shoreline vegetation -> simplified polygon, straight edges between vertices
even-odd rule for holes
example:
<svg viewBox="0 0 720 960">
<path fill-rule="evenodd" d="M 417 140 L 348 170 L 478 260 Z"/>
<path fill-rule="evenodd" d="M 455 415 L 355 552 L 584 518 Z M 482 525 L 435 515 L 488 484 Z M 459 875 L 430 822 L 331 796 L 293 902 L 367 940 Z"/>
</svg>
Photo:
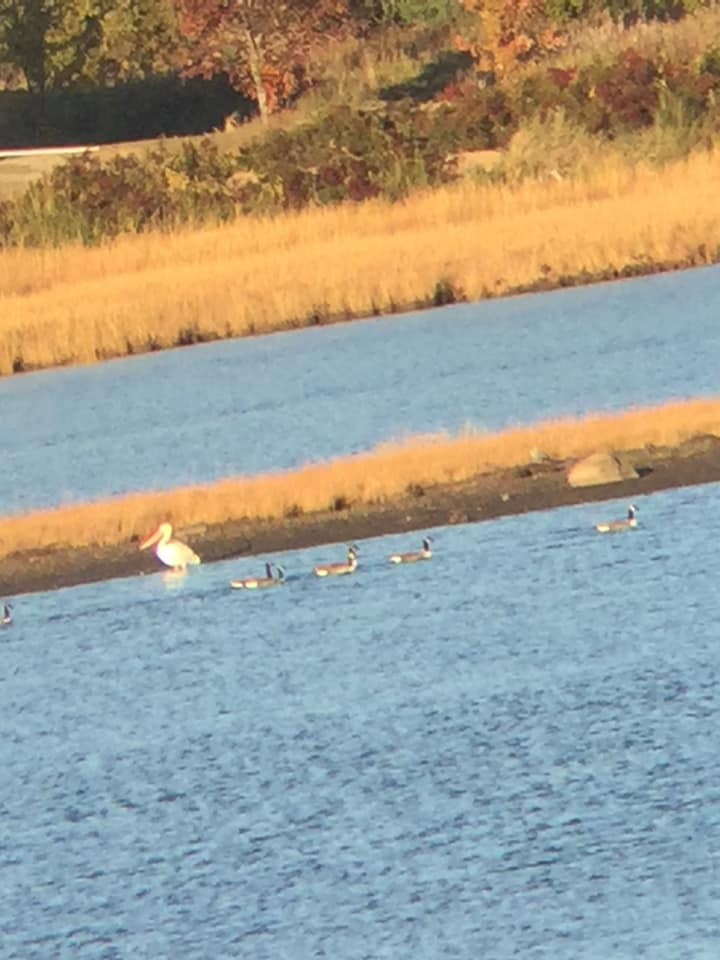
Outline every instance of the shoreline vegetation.
<svg viewBox="0 0 720 960">
<path fill-rule="evenodd" d="M 207 341 L 267 333 L 365 317 L 712 264 L 720 260 L 720 155 L 714 146 L 660 168 L 605 156 L 589 174 L 575 178 L 496 184 L 469 181 L 413 194 L 401 202 L 377 200 L 265 217 L 245 217 L 224 226 L 122 237 L 103 246 L 3 250 L 0 256 L 0 375 L 77 364 L 84 364 Z"/>
<path fill-rule="evenodd" d="M 433 489 L 449 489 L 483 477 L 514 476 L 526 478 L 542 468 L 551 467 L 567 489 L 564 471 L 572 462 L 591 453 L 644 451 L 643 457 L 670 456 L 684 444 L 697 442 L 697 438 L 720 438 L 720 398 L 711 397 L 571 419 L 552 420 L 495 433 L 477 433 L 468 429 L 458 436 L 436 435 L 414 438 L 401 443 L 383 443 L 369 452 L 281 473 L 234 477 L 215 483 L 163 491 L 136 493 L 112 499 L 0 517 L 0 563 L 57 551 L 127 547 L 136 543 L 162 520 L 170 520 L 180 535 L 202 537 L 209 528 L 230 524 L 241 532 L 244 525 L 270 524 L 280 529 L 289 524 L 315 523 L 319 517 L 351 518 L 374 508 L 390 509 L 399 502 L 406 513 L 410 503 L 420 506 Z M 617 496 L 612 485 L 603 491 L 605 498 Z"/>
</svg>

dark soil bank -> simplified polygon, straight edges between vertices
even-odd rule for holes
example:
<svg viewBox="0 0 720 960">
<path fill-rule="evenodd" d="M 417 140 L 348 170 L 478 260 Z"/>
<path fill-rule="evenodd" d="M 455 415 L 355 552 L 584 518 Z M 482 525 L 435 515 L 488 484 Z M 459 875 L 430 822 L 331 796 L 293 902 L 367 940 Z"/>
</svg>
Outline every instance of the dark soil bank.
<svg viewBox="0 0 720 960">
<path fill-rule="evenodd" d="M 440 526 L 484 520 L 556 507 L 619 498 L 634 498 L 664 489 L 720 481 L 720 437 L 697 437 L 676 448 L 651 448 L 623 453 L 623 459 L 634 465 L 640 477 L 611 484 L 575 489 L 566 483 L 567 462 L 545 462 L 479 476 L 464 482 L 415 490 L 385 504 L 352 506 L 348 509 L 273 521 L 234 520 L 218 525 L 179 529 L 178 536 L 190 542 L 206 563 L 232 557 L 255 556 L 271 559 L 272 553 L 332 543 L 344 543 L 387 534 L 425 530 Z M 63 548 L 23 552 L 0 559 L 0 593 L 2 597 L 155 571 L 161 566 L 152 552 L 140 553 L 136 542 L 112 547 Z"/>
</svg>

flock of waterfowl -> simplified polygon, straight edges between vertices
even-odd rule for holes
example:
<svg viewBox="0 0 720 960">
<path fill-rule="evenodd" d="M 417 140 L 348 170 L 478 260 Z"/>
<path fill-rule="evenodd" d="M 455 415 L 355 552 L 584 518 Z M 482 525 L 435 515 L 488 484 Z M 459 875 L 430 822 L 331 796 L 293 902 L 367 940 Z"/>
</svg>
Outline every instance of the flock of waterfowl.
<svg viewBox="0 0 720 960">
<path fill-rule="evenodd" d="M 200 564 L 200 558 L 191 547 L 173 537 L 173 526 L 168 522 L 164 522 L 138 545 L 141 550 L 154 546 L 156 555 L 163 564 L 179 574 L 185 573 L 188 566 Z M 285 571 L 281 566 L 266 561 L 264 575 L 253 576 L 230 580 L 230 587 L 234 589 L 254 590 L 279 586 L 285 583 Z M 358 568 L 358 547 L 353 544 L 348 547 L 345 561 L 320 564 L 313 566 L 313 573 L 320 578 L 353 574 Z M 422 542 L 422 548 L 416 551 L 398 552 L 389 555 L 388 561 L 393 564 L 408 564 L 429 560 L 433 557 L 431 536 L 426 536 Z M 631 503 L 625 518 L 598 523 L 594 526 L 598 533 L 617 533 L 637 528 L 637 507 Z M 4 602 L 0 619 L 0 628 L 9 626 L 13 623 L 12 603 Z"/>
<path fill-rule="evenodd" d="M 145 549 L 155 544 L 155 554 L 162 563 L 178 573 L 185 572 L 188 566 L 199 564 L 201 559 L 187 544 L 173 538 L 173 529 L 171 523 L 165 522 L 140 543 L 139 549 Z M 273 587 L 285 584 L 285 572 L 282 567 L 270 562 L 265 562 L 265 574 L 230 580 L 230 586 L 234 589 L 250 590 Z M 346 560 L 315 565 L 312 570 L 316 576 L 321 578 L 353 574 L 358 569 L 358 548 L 355 543 L 348 547 Z M 391 564 L 407 564 L 430 560 L 432 556 L 432 537 L 426 536 L 422 541 L 422 548 L 416 551 L 396 552 L 389 555 L 388 559 Z M 630 504 L 626 518 L 597 523 L 595 529 L 601 533 L 613 533 L 632 529 L 637 526 L 637 506 Z"/>
<path fill-rule="evenodd" d="M 249 577 L 231 580 L 229 585 L 234 589 L 255 589 L 266 588 L 280 585 L 285 582 L 284 568 L 266 561 L 265 568 L 265 576 Z M 353 544 L 348 547 L 346 558 L 344 562 L 335 562 L 315 565 L 312 572 L 318 577 L 340 576 L 354 573 L 358 566 L 358 546 Z M 432 558 L 431 537 L 427 536 L 422 540 L 422 548 L 417 551 L 391 554 L 388 559 L 393 564 L 407 563 L 414 563 Z"/>
</svg>

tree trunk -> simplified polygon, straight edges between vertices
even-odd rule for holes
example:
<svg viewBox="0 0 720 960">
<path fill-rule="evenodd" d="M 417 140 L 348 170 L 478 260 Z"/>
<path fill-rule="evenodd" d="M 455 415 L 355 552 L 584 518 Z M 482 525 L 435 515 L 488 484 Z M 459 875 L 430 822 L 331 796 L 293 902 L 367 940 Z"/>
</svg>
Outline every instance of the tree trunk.
<svg viewBox="0 0 720 960">
<path fill-rule="evenodd" d="M 248 52 L 248 65 L 255 92 L 255 97 L 262 123 L 267 123 L 269 115 L 268 100 L 262 73 L 263 59 L 259 39 L 254 36 L 250 29 L 246 28 L 245 33 Z"/>
</svg>

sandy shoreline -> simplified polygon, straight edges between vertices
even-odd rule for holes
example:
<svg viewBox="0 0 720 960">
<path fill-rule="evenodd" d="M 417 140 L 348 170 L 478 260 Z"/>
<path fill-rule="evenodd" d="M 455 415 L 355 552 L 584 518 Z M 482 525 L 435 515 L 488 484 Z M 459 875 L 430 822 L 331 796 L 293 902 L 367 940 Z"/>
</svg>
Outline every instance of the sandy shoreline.
<svg viewBox="0 0 720 960">
<path fill-rule="evenodd" d="M 462 483 L 434 486 L 383 504 L 358 506 L 272 522 L 239 519 L 218 525 L 177 530 L 179 535 L 189 541 L 206 563 L 234 557 L 260 556 L 271 560 L 273 553 L 390 534 L 417 531 L 458 523 L 475 522 L 567 505 L 637 497 L 675 487 L 720 481 L 720 437 L 696 437 L 677 448 L 654 448 L 624 452 L 624 458 L 634 465 L 640 477 L 602 486 L 573 489 L 566 482 L 567 461 L 536 464 L 480 475 Z M 0 597 L 4 597 L 157 571 L 160 567 L 154 555 L 139 552 L 135 542 L 111 547 L 64 548 L 17 553 L 0 559 Z"/>
</svg>

